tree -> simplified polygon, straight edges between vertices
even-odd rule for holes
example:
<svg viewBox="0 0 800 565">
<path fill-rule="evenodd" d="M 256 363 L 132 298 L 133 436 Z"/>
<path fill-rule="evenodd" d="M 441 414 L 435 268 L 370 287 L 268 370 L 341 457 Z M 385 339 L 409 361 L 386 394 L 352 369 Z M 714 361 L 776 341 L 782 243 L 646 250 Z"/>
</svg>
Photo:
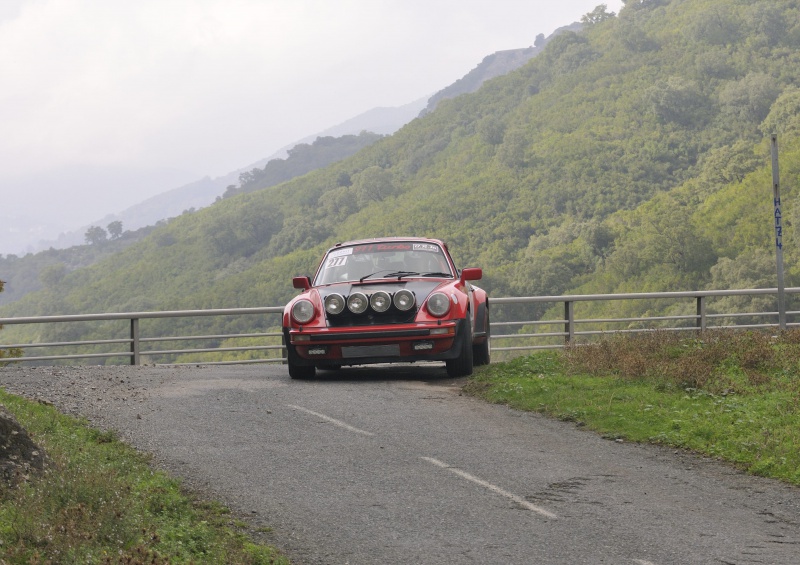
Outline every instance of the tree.
<svg viewBox="0 0 800 565">
<path fill-rule="evenodd" d="M 664 123 L 673 122 L 684 126 L 701 125 L 707 120 L 709 108 L 709 102 L 703 95 L 699 86 L 694 82 L 679 76 L 671 76 L 664 80 L 659 81 L 647 90 L 646 97 L 652 108 L 653 113 Z"/>
<path fill-rule="evenodd" d="M 724 112 L 739 120 L 760 124 L 768 115 L 771 107 L 778 97 L 781 91 L 780 87 L 772 77 L 765 73 L 759 72 L 750 72 L 741 80 L 731 82 L 721 89 L 719 95 L 720 104 Z"/>
<path fill-rule="evenodd" d="M 512 169 L 525 167 L 526 151 L 529 145 L 528 137 L 525 132 L 521 128 L 516 128 L 508 131 L 505 135 L 501 144 L 498 149 L 497 158 L 502 164 Z"/>
<path fill-rule="evenodd" d="M 239 177 L 240 185 L 243 189 L 246 185 L 257 182 L 257 180 L 263 176 L 263 171 L 258 168 L 253 168 L 252 170 L 240 173 Z"/>
<path fill-rule="evenodd" d="M 655 7 L 663 4 L 670 0 L 622 0 L 622 4 L 627 8 L 635 9 L 642 8 Z"/>
<path fill-rule="evenodd" d="M 699 74 L 704 77 L 708 77 L 724 79 L 730 78 L 735 75 L 735 68 L 733 60 L 726 48 L 721 47 L 715 48 L 708 48 L 697 54 L 695 61 L 695 66 Z"/>
<path fill-rule="evenodd" d="M 534 42 L 534 46 L 537 47 L 543 47 L 546 39 L 544 34 L 543 33 L 539 33 L 536 37 Z"/>
<path fill-rule="evenodd" d="M 769 113 L 760 126 L 760 130 L 764 136 L 768 136 L 774 133 L 782 135 L 790 134 L 797 135 L 800 131 L 800 89 L 794 88 L 789 88 L 779 97 L 771 107 Z"/>
<path fill-rule="evenodd" d="M 727 11 L 725 6 L 719 5 L 715 5 L 703 13 L 696 14 L 692 23 L 685 31 L 692 40 L 701 43 L 716 45 L 729 45 L 740 39 L 740 23 L 735 16 Z"/>
<path fill-rule="evenodd" d="M 699 179 L 709 181 L 716 188 L 723 185 L 733 183 L 742 183 L 746 176 L 763 165 L 763 156 L 755 153 L 752 144 L 742 139 L 733 144 L 725 146 L 709 151 L 705 160 L 702 173 Z"/>
<path fill-rule="evenodd" d="M 644 52 L 657 50 L 659 47 L 659 43 L 648 35 L 645 30 L 631 20 L 623 20 L 617 27 L 616 34 L 622 45 L 627 49 L 634 52 Z"/>
<path fill-rule="evenodd" d="M 373 166 L 362 171 L 353 178 L 353 187 L 359 208 L 365 207 L 372 202 L 379 202 L 396 193 L 397 189 L 394 183 L 392 174 L 378 166 Z"/>
<path fill-rule="evenodd" d="M 348 187 L 352 185 L 352 181 L 350 175 L 346 171 L 342 171 L 337 175 L 336 185 L 339 187 Z"/>
<path fill-rule="evenodd" d="M 490 145 L 499 145 L 504 142 L 505 126 L 503 122 L 493 115 L 487 115 L 478 122 L 476 129 L 483 140 Z"/>
<path fill-rule="evenodd" d="M 671 195 L 662 194 L 636 210 L 619 217 L 617 226 L 622 234 L 615 240 L 613 250 L 603 264 L 604 279 L 612 284 L 610 292 L 630 291 L 632 287 L 644 292 L 647 288 L 667 291 L 699 286 L 717 260 L 712 244 L 694 225 L 691 217 L 695 209 Z"/>
<path fill-rule="evenodd" d="M 283 216 L 278 209 L 273 208 L 269 200 L 257 199 L 250 195 L 246 195 L 238 201 L 220 209 L 218 214 L 203 227 L 203 231 L 216 255 L 228 258 L 249 257 L 257 251 L 268 244 L 273 234 L 277 233 L 282 228 Z"/>
<path fill-rule="evenodd" d="M 774 255 L 766 248 L 752 248 L 733 258 L 722 257 L 710 270 L 712 277 L 711 289 L 766 288 L 775 287 L 776 265 Z M 725 312 L 764 312 L 774 310 L 775 298 L 771 295 L 744 295 L 723 297 L 714 301 L 710 309 L 716 313 Z M 758 316 L 736 319 L 725 319 L 724 324 L 754 324 L 760 321 Z"/>
<path fill-rule="evenodd" d="M 762 2 L 755 5 L 750 13 L 750 24 L 767 45 L 775 45 L 779 43 L 782 37 L 786 34 L 788 26 L 787 21 L 780 7 L 766 2 Z"/>
<path fill-rule="evenodd" d="M 107 231 L 98 226 L 91 226 L 85 234 L 85 240 L 88 244 L 93 245 L 100 244 L 106 241 L 108 237 Z"/>
<path fill-rule="evenodd" d="M 0 349 L 0 359 L 7 357 L 22 357 L 23 353 L 21 349 L 17 348 L 10 348 L 12 349 L 4 350 Z M 0 292 L 3 292 L 4 288 L 5 281 L 0 280 Z M 0 330 L 4 327 L 0 324 Z M 3 366 L 3 363 L 0 363 L 0 366 Z"/>
<path fill-rule="evenodd" d="M 40 281 L 48 288 L 55 288 L 63 279 L 66 276 L 67 272 L 66 266 L 62 263 L 59 263 L 47 266 L 40 272 L 39 277 Z"/>
<path fill-rule="evenodd" d="M 108 224 L 107 227 L 108 232 L 112 240 L 117 239 L 122 236 L 122 231 L 123 225 L 121 221 L 115 221 Z"/>
<path fill-rule="evenodd" d="M 586 14 L 581 18 L 581 22 L 586 25 L 593 25 L 614 17 L 616 13 L 607 11 L 607 4 L 599 4 L 593 11 Z"/>
</svg>

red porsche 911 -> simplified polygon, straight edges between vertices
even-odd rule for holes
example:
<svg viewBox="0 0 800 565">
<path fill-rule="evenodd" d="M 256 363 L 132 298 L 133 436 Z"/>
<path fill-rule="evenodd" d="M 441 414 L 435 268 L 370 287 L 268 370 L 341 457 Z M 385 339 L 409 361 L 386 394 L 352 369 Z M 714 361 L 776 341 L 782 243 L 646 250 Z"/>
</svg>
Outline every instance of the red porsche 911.
<svg viewBox="0 0 800 565">
<path fill-rule="evenodd" d="M 293 286 L 303 291 L 284 308 L 282 324 L 286 347 L 289 374 L 294 379 L 313 378 L 317 369 L 337 369 L 343 366 L 383 363 L 405 363 L 423 361 L 444 361 L 448 375 L 452 377 L 465 376 L 472 373 L 474 365 L 488 364 L 490 360 L 490 328 L 488 296 L 484 290 L 470 283 L 482 278 L 481 268 L 457 269 L 444 243 L 440 240 L 408 237 L 372 239 L 337 244 L 327 251 L 313 279 L 307 276 L 293 278 Z"/>
</svg>

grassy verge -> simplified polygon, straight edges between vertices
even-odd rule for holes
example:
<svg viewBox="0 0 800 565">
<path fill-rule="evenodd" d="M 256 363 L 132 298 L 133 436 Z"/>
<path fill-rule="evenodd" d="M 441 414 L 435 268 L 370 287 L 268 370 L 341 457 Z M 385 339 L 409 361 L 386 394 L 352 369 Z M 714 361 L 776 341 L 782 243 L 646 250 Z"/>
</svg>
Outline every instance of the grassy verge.
<svg viewBox="0 0 800 565">
<path fill-rule="evenodd" d="M 667 445 L 691 450 L 732 462 L 748 472 L 800 484 L 800 330 L 791 330 L 778 335 L 756 332 L 707 332 L 699 339 L 686 339 L 666 332 L 610 337 L 598 343 L 539 353 L 490 366 L 477 373 L 465 390 L 492 402 L 507 404 L 518 409 L 539 412 L 586 427 L 610 438 Z"/>
<path fill-rule="evenodd" d="M 244 524 L 235 520 L 227 509 L 215 503 L 204 502 L 184 492 L 177 481 L 149 467 L 147 458 L 118 440 L 113 433 L 101 432 L 48 406 L 30 402 L 0 390 L 0 401 L 28 431 L 34 441 L 47 452 L 51 462 L 45 474 L 32 477 L 17 487 L 0 487 L 0 563 L 17 564 L 74 563 L 132 564 L 203 563 L 252 564 L 289 564 L 275 549 L 251 541 Z"/>
</svg>

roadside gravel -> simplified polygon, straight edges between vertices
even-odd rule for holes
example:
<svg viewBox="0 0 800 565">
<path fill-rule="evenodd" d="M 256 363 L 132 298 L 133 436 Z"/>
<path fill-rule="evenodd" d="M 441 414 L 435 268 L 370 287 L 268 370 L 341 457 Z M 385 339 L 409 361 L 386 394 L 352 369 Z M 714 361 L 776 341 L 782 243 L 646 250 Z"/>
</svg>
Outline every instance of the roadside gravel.
<svg viewBox="0 0 800 565">
<path fill-rule="evenodd" d="M 168 472 L 181 476 L 181 480 L 190 488 L 203 492 L 208 484 L 198 476 L 187 475 L 187 468 L 176 467 L 167 456 L 158 452 L 153 440 L 153 433 L 159 430 L 158 418 L 149 417 L 148 426 L 138 425 L 145 416 L 154 416 L 159 409 L 145 403 L 167 381 L 189 379 L 190 370 L 194 376 L 204 368 L 197 366 L 145 366 L 101 366 L 35 367 L 13 366 L 0 368 L 0 386 L 8 392 L 35 401 L 52 405 L 65 414 L 85 419 L 93 426 L 102 430 L 115 430 L 124 441 L 139 450 L 151 454 L 156 465 Z"/>
<path fill-rule="evenodd" d="M 154 372 L 152 367 L 109 366 L 105 367 L 89 366 L 73 366 L 69 367 L 12 367 L 0 368 L 0 384 L 6 391 L 37 401 L 53 405 L 65 414 L 86 418 L 96 426 L 103 428 L 111 425 L 109 412 L 121 414 L 127 413 L 136 417 L 137 409 L 149 396 L 148 392 L 154 383 L 163 381 L 156 375 L 165 371 Z M 135 434 L 136 427 L 130 427 L 125 429 L 126 435 Z M 170 370 L 169 374 L 183 369 L 177 367 Z"/>
</svg>

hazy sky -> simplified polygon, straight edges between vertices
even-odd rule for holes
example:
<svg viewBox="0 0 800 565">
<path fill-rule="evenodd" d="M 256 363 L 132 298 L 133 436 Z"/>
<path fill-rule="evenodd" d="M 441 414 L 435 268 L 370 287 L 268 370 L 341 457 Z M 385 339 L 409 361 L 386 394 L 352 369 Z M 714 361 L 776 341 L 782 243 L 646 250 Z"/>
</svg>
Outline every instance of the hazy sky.
<svg viewBox="0 0 800 565">
<path fill-rule="evenodd" d="M 494 51 L 532 46 L 537 33 L 549 33 L 576 20 L 602 2 L 591 0 L 0 0 L 0 218 L 33 217 L 75 228 L 136 203 L 148 197 L 205 176 L 217 177 L 266 157 L 286 145 L 340 123 L 376 106 L 400 106 L 430 95 L 458 79 Z M 619 12 L 621 0 L 604 1 L 610 11 Z"/>
</svg>

